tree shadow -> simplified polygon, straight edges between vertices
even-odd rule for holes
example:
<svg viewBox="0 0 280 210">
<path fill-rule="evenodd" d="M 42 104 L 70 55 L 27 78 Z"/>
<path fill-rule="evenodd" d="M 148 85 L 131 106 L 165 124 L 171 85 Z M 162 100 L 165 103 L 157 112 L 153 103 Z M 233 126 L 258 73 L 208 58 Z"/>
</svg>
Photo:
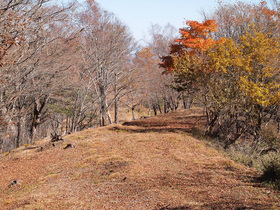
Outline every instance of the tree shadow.
<svg viewBox="0 0 280 210">
<path fill-rule="evenodd" d="M 202 115 L 192 116 L 175 116 L 168 114 L 167 114 L 163 116 L 165 117 L 159 116 L 137 120 L 128 122 L 124 122 L 121 129 L 124 130 L 131 132 L 138 133 L 142 133 L 157 132 L 161 133 L 166 132 L 170 132 L 174 133 L 181 132 L 193 133 L 193 131 L 200 127 L 204 127 L 206 121 L 206 117 Z M 114 129 L 120 129 L 117 125 Z"/>
<path fill-rule="evenodd" d="M 171 207 L 165 206 L 167 207 L 163 207 L 158 210 L 183 210 L 192 209 L 190 207 L 186 206 Z"/>
<path fill-rule="evenodd" d="M 113 130 L 121 130 L 134 133 L 151 133 L 155 132 L 160 133 L 178 133 L 182 132 L 187 133 L 192 133 L 192 129 L 184 128 L 176 128 L 158 127 L 151 127 L 142 129 L 140 128 L 134 128 L 124 127 L 121 129 L 118 128 L 120 127 L 113 127 Z"/>
</svg>

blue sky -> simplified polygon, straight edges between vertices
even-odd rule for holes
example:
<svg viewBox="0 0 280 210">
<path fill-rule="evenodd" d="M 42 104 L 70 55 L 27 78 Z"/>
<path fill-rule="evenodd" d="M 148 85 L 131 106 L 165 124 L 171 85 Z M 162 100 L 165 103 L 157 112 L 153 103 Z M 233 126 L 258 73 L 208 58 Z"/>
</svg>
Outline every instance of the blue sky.
<svg viewBox="0 0 280 210">
<path fill-rule="evenodd" d="M 202 16 L 200 12 L 203 10 L 209 12 L 215 8 L 219 0 L 96 0 L 102 8 L 108 11 L 113 13 L 126 25 L 127 25 L 137 41 L 143 39 L 147 39 L 149 35 L 148 31 L 152 24 L 158 24 L 163 26 L 169 23 L 179 29 L 184 26 L 185 20 L 202 20 Z M 255 2 L 260 2 L 260 0 L 242 0 L 248 2 L 252 1 Z M 225 2 L 235 2 L 235 0 L 222 0 Z M 66 2 L 71 0 L 61 0 Z M 83 2 L 83 0 L 78 0 L 79 2 Z"/>
<path fill-rule="evenodd" d="M 183 27 L 184 20 L 197 20 L 201 19 L 200 11 L 203 9 L 207 11 L 212 8 L 212 10 L 217 3 L 217 0 L 97 0 L 97 1 L 103 9 L 107 10 L 114 13 L 122 22 L 128 26 L 136 39 L 137 40 L 143 39 L 148 37 L 148 30 L 152 24 L 158 24 L 163 26 L 169 23 L 173 25 L 177 28 Z"/>
</svg>

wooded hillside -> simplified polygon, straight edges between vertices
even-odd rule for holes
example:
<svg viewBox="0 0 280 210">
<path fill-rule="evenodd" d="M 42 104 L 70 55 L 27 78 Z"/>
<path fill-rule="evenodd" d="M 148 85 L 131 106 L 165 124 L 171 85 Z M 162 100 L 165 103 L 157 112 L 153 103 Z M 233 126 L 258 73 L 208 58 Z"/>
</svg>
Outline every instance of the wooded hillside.
<svg viewBox="0 0 280 210">
<path fill-rule="evenodd" d="M 280 0 L 263 1 L 252 3 L 237 1 L 218 1 L 217 6 L 213 11 L 202 12 L 203 21 L 185 20 L 184 27 L 177 29 L 169 24 L 165 26 L 153 25 L 149 28 L 149 38 L 143 46 L 136 42 L 129 30 L 116 16 L 93 0 L 59 2 L 52 0 L 0 0 L 0 158 L 2 208 L 65 208 L 70 207 L 87 208 L 110 207 L 171 208 L 175 207 L 206 208 L 256 208 L 263 209 L 279 207 L 279 197 L 272 189 L 280 191 L 280 12 Z M 233 160 L 243 164 L 235 163 L 206 145 L 210 144 L 220 148 Z M 190 134 L 201 139 L 207 139 L 208 143 L 192 138 Z M 267 183 L 271 189 L 261 188 Z"/>
<path fill-rule="evenodd" d="M 166 85 L 172 82 L 172 77 L 163 77 L 158 66 L 160 53 L 167 53 L 173 37 L 174 28 L 168 26 L 163 30 L 171 30 L 164 37 L 153 40 L 158 51 L 156 55 L 151 47 L 140 48 L 134 40 L 127 27 L 122 23 L 111 13 L 104 10 L 93 0 L 87 0 L 82 5 L 75 2 L 63 7 L 50 0 L 38 0 L 34 1 L 24 0 L 1 0 L 0 5 L 1 18 L 0 23 L 0 74 L 1 78 L 0 97 L 0 151 L 5 152 L 25 144 L 31 144 L 40 139 L 52 135 L 63 135 L 92 127 L 103 126 L 114 122 L 119 123 L 119 109 L 129 109 L 132 113 L 131 118 L 136 118 L 135 112 L 137 107 L 144 106 L 155 114 L 159 112 L 167 112 L 178 107 L 178 93 Z M 160 36 L 162 32 L 160 28 L 154 26 L 153 37 Z"/>
</svg>

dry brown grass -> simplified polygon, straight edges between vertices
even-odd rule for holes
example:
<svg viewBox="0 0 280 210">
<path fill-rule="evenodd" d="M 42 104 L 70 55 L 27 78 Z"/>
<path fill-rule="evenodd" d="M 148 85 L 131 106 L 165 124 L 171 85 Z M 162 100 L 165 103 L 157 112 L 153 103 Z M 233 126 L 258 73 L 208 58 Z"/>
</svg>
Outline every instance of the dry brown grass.
<svg viewBox="0 0 280 210">
<path fill-rule="evenodd" d="M 197 126 L 201 126 L 205 120 L 200 110 L 189 110 L 127 123 L 123 125 L 113 125 L 96 129 L 90 129 L 64 137 L 65 141 L 55 147 L 51 147 L 41 152 L 36 149 L 28 150 L 19 149 L 10 153 L 0 155 L 0 209 L 171 209 L 177 207 L 183 209 L 221 209 L 225 208 L 234 209 L 275 209 L 280 208 L 279 199 L 279 194 L 270 189 L 260 187 L 253 181 L 259 174 L 251 169 L 236 163 L 225 157 L 214 149 L 208 146 L 207 142 L 199 141 L 188 134 Z M 13 179 L 19 179 L 21 183 L 10 188 L 7 187 Z M 75 144 L 76 148 L 63 149 L 67 143 Z M 47 142 L 41 141 L 36 144 L 44 144 Z"/>
</svg>

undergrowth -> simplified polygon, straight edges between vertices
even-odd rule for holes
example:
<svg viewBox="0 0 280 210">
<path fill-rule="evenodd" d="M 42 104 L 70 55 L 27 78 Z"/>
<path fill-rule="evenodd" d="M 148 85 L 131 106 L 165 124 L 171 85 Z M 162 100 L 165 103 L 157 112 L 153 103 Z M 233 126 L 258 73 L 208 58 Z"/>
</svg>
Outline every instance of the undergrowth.
<svg viewBox="0 0 280 210">
<path fill-rule="evenodd" d="M 267 185 L 267 184 L 280 191 L 280 135 L 277 130 L 277 126 L 269 124 L 268 126 L 262 128 L 258 142 L 254 142 L 249 140 L 241 140 L 232 145 L 227 149 L 223 149 L 223 144 L 217 139 L 213 139 L 208 137 L 204 135 L 204 130 L 199 128 L 195 128 L 195 127 L 191 129 L 191 135 L 196 138 L 201 140 L 205 140 L 210 143 L 211 146 L 220 151 L 224 151 L 226 155 L 236 162 L 240 163 L 251 168 L 253 168 L 262 173 L 259 181 Z"/>
<path fill-rule="evenodd" d="M 271 184 L 272 186 L 278 190 L 280 190 L 280 160 L 279 153 L 275 153 L 277 154 L 271 154 L 261 159 L 263 168 L 262 171 L 263 173 L 261 177 L 260 176 L 260 181 Z"/>
<path fill-rule="evenodd" d="M 261 177 L 258 179 L 263 183 L 268 184 L 275 188 L 275 189 L 280 190 L 280 136 L 275 126 L 270 125 L 263 128 L 260 135 L 258 142 L 240 141 L 230 147 L 226 152 L 229 156 L 233 160 L 249 167 L 254 168 L 262 173 Z"/>
</svg>

